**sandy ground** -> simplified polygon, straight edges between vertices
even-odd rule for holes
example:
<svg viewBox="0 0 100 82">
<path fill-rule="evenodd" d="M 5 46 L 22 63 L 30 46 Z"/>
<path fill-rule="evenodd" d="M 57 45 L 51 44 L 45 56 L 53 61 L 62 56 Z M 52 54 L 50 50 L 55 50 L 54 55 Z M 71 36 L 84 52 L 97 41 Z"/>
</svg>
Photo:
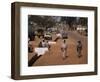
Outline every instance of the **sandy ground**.
<svg viewBox="0 0 100 82">
<path fill-rule="evenodd" d="M 87 59 L 88 56 L 87 51 L 87 46 L 88 48 L 87 44 L 88 40 L 87 42 L 87 37 L 85 36 L 80 35 L 80 34 L 75 31 L 68 31 L 68 39 L 66 39 L 66 42 L 68 46 L 67 53 L 68 57 L 65 59 L 62 58 L 61 46 L 62 40 L 63 39 L 59 39 L 56 44 L 51 46 L 51 50 L 48 52 L 47 52 L 42 56 L 37 59 L 32 65 L 33 66 L 41 66 L 56 65 L 65 65 L 74 64 L 72 65 L 77 64 L 84 64 L 88 63 L 87 61 L 88 57 Z M 79 40 L 83 41 L 82 42 L 83 48 L 82 53 L 82 57 L 79 58 L 77 55 L 76 47 L 78 39 Z M 38 44 L 39 42 L 39 40 L 37 37 L 36 39 L 33 43 L 35 48 Z M 34 53 L 29 53 L 28 60 L 30 60 L 34 55 Z M 55 35 L 53 35 L 53 40 L 55 37 Z"/>
</svg>

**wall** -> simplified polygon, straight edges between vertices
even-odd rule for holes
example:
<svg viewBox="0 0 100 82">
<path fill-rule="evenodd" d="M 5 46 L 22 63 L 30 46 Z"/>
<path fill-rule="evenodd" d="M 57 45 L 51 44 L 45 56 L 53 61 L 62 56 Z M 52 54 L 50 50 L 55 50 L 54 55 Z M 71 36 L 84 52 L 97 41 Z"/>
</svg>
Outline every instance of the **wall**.
<svg viewBox="0 0 100 82">
<path fill-rule="evenodd" d="M 98 22 L 100 22 L 100 1 L 98 0 L 1 0 L 0 5 L 0 29 L 1 27 L 0 32 L 0 82 L 4 81 L 7 82 L 14 82 L 15 80 L 10 79 L 10 72 L 11 68 L 10 67 L 11 63 L 10 59 L 11 61 L 11 2 L 18 1 L 30 2 L 45 3 L 63 4 L 74 5 L 81 5 L 94 6 L 98 6 L 99 11 L 98 14 Z M 35 81 L 36 82 L 45 82 L 49 81 L 47 82 L 57 81 L 62 82 L 60 81 L 64 82 L 68 81 L 72 82 L 77 81 L 77 82 L 81 81 L 83 82 L 88 81 L 86 82 L 92 81 L 99 82 L 100 78 L 100 70 L 97 76 L 93 75 L 95 76 L 85 76 L 73 77 L 69 77 L 57 78 L 43 79 L 29 80 L 29 82 Z M 99 55 L 98 58 L 98 62 L 100 62 L 99 57 L 100 59 L 100 50 L 98 54 Z M 100 35 L 100 28 L 98 28 L 98 35 Z M 98 50 L 100 47 L 100 43 L 98 43 Z M 100 42 L 100 38 L 98 38 L 98 42 Z M 98 69 L 100 69 L 100 64 L 99 64 L 98 68 L 99 67 Z M 23 80 L 23 82 L 25 82 L 28 80 Z M 100 26 L 99 24 L 98 27 Z"/>
</svg>

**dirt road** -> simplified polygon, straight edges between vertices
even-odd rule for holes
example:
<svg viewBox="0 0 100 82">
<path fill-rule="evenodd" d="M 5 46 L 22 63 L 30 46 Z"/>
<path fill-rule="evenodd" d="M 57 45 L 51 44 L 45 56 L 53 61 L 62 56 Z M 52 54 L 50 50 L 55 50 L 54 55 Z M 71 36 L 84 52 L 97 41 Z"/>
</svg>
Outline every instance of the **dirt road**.
<svg viewBox="0 0 100 82">
<path fill-rule="evenodd" d="M 87 38 L 88 37 L 84 36 L 81 35 L 75 31 L 68 31 L 68 39 L 66 39 L 66 41 L 68 45 L 67 53 L 68 57 L 65 59 L 62 58 L 61 46 L 62 40 L 63 39 L 59 39 L 56 44 L 51 46 L 51 51 L 50 52 L 46 52 L 43 56 L 39 57 L 40 58 L 36 60 L 32 65 L 33 66 L 41 66 L 56 65 L 61 65 L 76 64 L 86 64 L 87 62 L 88 57 L 87 59 L 88 56 L 87 51 L 87 46 L 88 48 L 87 43 L 88 45 L 87 41 L 88 43 Z M 77 55 L 76 47 L 78 39 L 79 40 L 83 41 L 82 42 L 83 48 L 82 53 L 82 57 L 79 58 Z M 55 37 L 54 34 L 53 36 Z"/>
</svg>

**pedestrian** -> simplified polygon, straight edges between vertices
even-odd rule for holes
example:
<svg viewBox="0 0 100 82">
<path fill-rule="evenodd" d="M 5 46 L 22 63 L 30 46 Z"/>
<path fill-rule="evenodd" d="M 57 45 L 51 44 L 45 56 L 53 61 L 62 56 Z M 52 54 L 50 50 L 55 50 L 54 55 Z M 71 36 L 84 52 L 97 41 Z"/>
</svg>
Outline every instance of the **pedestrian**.
<svg viewBox="0 0 100 82">
<path fill-rule="evenodd" d="M 51 47 L 48 41 L 46 42 L 46 46 L 50 52 L 50 47 Z"/>
<path fill-rule="evenodd" d="M 81 41 L 77 41 L 78 45 L 77 43 L 77 53 L 78 57 L 81 57 L 82 55 L 81 50 L 82 52 L 82 45 Z"/>
<path fill-rule="evenodd" d="M 42 43 L 41 40 L 38 46 L 38 47 L 42 47 Z"/>
<path fill-rule="evenodd" d="M 46 47 L 46 43 L 44 39 L 42 42 L 42 47 Z"/>
<path fill-rule="evenodd" d="M 28 41 L 28 52 L 31 53 L 33 52 L 33 48 L 32 43 L 31 41 Z"/>
<path fill-rule="evenodd" d="M 68 47 L 66 43 L 66 40 L 64 40 L 61 46 L 62 56 L 64 60 L 67 56 L 68 58 L 67 51 L 67 47 Z"/>
<path fill-rule="evenodd" d="M 49 54 L 51 54 L 51 46 L 47 40 L 46 45 L 47 49 L 48 47 Z"/>
</svg>

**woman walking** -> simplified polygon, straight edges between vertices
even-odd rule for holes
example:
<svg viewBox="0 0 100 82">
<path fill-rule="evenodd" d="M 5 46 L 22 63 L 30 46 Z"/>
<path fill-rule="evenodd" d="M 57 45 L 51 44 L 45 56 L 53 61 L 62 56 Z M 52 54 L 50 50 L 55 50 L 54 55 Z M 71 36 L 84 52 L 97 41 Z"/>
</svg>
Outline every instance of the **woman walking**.
<svg viewBox="0 0 100 82">
<path fill-rule="evenodd" d="M 78 57 L 81 57 L 82 55 L 81 50 L 82 52 L 82 45 L 81 41 L 78 41 L 77 48 Z"/>
<path fill-rule="evenodd" d="M 62 55 L 62 56 L 64 60 L 67 56 L 68 58 L 67 51 L 67 47 L 68 47 L 66 43 L 66 40 L 64 40 L 61 47 Z"/>
</svg>

